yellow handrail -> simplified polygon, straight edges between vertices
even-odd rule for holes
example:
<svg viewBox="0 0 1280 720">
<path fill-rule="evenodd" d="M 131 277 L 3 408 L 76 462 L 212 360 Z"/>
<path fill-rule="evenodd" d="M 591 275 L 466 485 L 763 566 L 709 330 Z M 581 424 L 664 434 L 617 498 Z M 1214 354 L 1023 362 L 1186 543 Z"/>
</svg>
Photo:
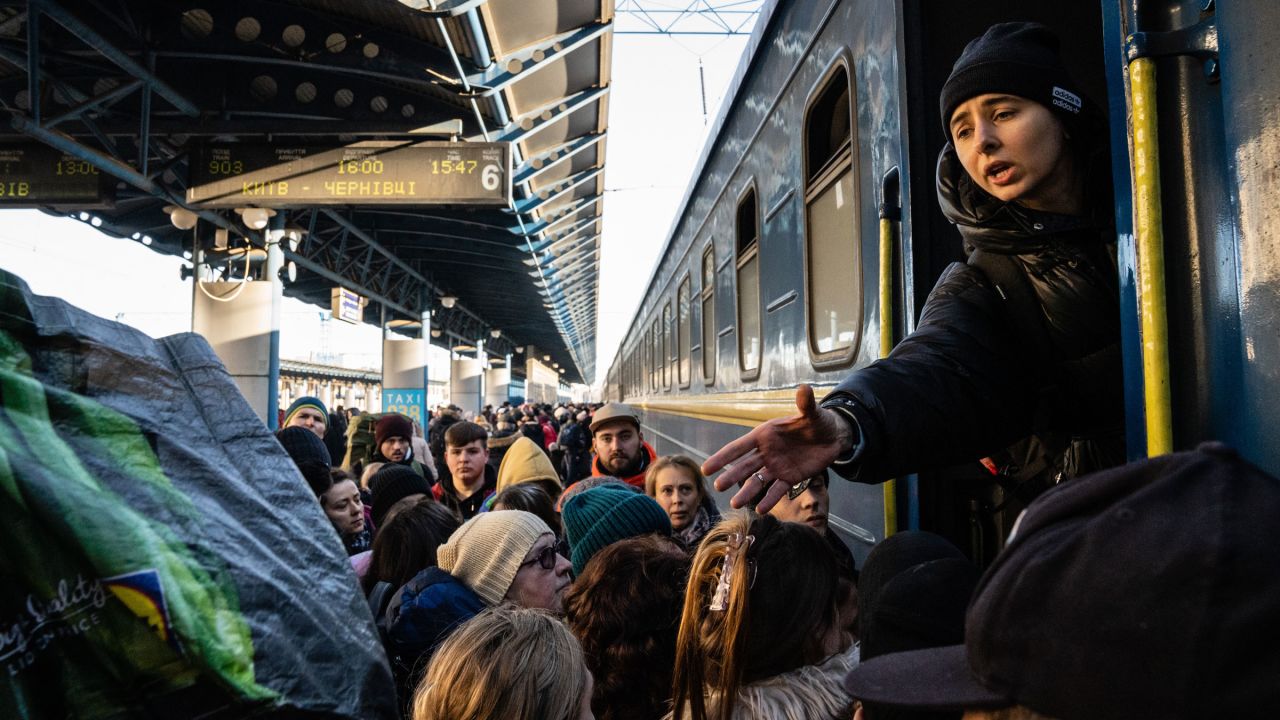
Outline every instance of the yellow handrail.
<svg viewBox="0 0 1280 720">
<path fill-rule="evenodd" d="M 1131 94 L 1135 236 L 1139 279 L 1147 448 L 1149 458 L 1173 451 L 1165 271 L 1160 178 L 1158 130 L 1156 119 L 1155 65 L 1151 58 L 1138 58 L 1129 63 Z"/>
<path fill-rule="evenodd" d="M 880 357 L 886 357 L 892 350 L 894 345 L 893 310 L 893 268 L 894 246 L 893 219 L 883 216 L 879 221 L 879 291 L 880 315 Z M 883 494 L 885 537 L 893 535 L 897 528 L 897 505 L 896 480 L 891 479 L 883 483 Z"/>
</svg>

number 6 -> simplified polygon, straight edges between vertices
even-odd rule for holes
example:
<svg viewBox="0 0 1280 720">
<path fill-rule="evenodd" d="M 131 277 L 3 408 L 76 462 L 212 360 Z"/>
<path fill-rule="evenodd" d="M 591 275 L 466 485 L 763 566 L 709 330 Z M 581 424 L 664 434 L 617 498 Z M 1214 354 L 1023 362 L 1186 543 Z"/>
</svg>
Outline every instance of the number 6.
<svg viewBox="0 0 1280 720">
<path fill-rule="evenodd" d="M 500 179 L 500 167 L 495 164 L 488 164 L 483 168 L 481 179 L 482 187 L 486 190 L 495 190 L 499 187 Z"/>
</svg>

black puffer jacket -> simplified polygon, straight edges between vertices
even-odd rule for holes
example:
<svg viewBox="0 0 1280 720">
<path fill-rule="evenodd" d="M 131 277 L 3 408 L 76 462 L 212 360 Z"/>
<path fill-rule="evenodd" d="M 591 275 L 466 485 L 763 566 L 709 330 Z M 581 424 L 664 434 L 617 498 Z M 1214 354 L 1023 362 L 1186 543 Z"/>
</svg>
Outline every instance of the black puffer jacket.
<svg viewBox="0 0 1280 720">
<path fill-rule="evenodd" d="M 1119 294 L 1109 207 L 1099 202 L 1097 217 L 1066 216 L 1030 210 L 992 197 L 971 182 L 949 145 L 938 159 L 938 195 L 944 214 L 960 228 L 971 263 L 954 263 L 945 270 L 927 300 L 918 327 L 886 358 L 858 371 L 841 383 L 823 405 L 849 397 L 863 440 L 853 463 L 834 467 L 851 480 L 875 483 L 897 475 L 993 456 L 1011 445 L 1022 445 L 1017 462 L 1027 462 L 1026 439 L 1031 435 L 1064 478 L 1123 463 L 1123 384 L 1119 346 Z M 1024 298 L 1034 297 L 1039 307 L 1022 313 L 1010 307 L 1020 296 L 999 292 L 984 263 L 1005 263 L 1026 279 Z M 1038 338 L 1028 337 L 1028 319 L 1040 321 Z"/>
</svg>

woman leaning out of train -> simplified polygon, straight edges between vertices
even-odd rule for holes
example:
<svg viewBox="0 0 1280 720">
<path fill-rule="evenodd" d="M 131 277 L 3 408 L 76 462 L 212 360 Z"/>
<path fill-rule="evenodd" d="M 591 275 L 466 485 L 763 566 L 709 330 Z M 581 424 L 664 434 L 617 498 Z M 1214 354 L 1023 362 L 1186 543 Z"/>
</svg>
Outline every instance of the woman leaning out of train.
<svg viewBox="0 0 1280 720">
<path fill-rule="evenodd" d="M 834 558 L 825 540 L 811 527 L 745 512 L 729 514 L 705 536 L 694 558 L 686 590 L 676 649 L 673 710 L 667 717 L 676 720 L 771 720 L 775 718 L 844 719 L 852 716 L 853 699 L 842 690 L 842 678 L 857 664 L 858 648 L 842 627 L 841 596 Z"/>
<path fill-rule="evenodd" d="M 818 405 L 808 385 L 797 391 L 798 416 L 770 421 L 721 449 L 703 465 L 708 474 L 735 463 L 715 480 L 718 489 L 744 485 L 732 502 L 739 507 L 770 486 L 758 509 L 765 512 L 794 484 L 828 466 L 851 480 L 873 484 L 902 474 L 980 459 L 1023 504 L 1055 482 L 1124 462 L 1123 397 L 1119 343 L 1120 314 L 1105 122 L 1061 64 L 1057 37 L 1042 24 L 1021 22 L 996 24 L 964 49 L 943 88 L 940 105 L 948 139 L 937 166 L 937 189 L 942 211 L 959 228 L 969 262 L 949 265 L 927 299 L 916 329 L 885 359 L 854 372 Z"/>
</svg>

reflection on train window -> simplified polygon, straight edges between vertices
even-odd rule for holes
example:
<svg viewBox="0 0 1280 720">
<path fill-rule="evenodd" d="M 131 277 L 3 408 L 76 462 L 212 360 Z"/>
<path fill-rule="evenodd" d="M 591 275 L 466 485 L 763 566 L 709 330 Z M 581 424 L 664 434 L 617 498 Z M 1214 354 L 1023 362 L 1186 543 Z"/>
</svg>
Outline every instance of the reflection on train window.
<svg viewBox="0 0 1280 720">
<path fill-rule="evenodd" d="M 714 283 L 715 277 L 714 254 L 714 245 L 709 243 L 702 256 L 701 317 L 701 325 L 702 369 L 705 382 L 709 384 L 713 382 L 715 377 L 716 354 L 718 342 L 715 324 L 714 301 Z"/>
<path fill-rule="evenodd" d="M 671 389 L 672 376 L 675 372 L 675 353 L 674 330 L 671 304 L 669 300 L 664 306 L 662 317 L 664 350 L 663 359 L 663 387 L 667 390 Z"/>
<path fill-rule="evenodd" d="M 738 341 L 738 350 L 740 369 L 745 379 L 752 379 L 759 373 L 761 354 L 761 323 L 759 277 L 759 209 L 755 188 L 751 186 L 739 201 L 736 218 Z"/>
<path fill-rule="evenodd" d="M 805 122 L 806 279 L 809 345 L 816 364 L 840 363 L 851 359 L 855 351 L 861 319 L 862 293 L 857 185 L 853 152 L 851 93 L 848 72 L 842 64 L 836 66 L 827 80 L 815 94 L 807 111 Z"/>
<path fill-rule="evenodd" d="M 688 387 L 690 382 L 691 306 L 691 279 L 687 273 L 678 288 L 677 297 L 678 328 L 676 338 L 676 349 L 678 373 L 678 382 L 681 387 Z"/>
</svg>

